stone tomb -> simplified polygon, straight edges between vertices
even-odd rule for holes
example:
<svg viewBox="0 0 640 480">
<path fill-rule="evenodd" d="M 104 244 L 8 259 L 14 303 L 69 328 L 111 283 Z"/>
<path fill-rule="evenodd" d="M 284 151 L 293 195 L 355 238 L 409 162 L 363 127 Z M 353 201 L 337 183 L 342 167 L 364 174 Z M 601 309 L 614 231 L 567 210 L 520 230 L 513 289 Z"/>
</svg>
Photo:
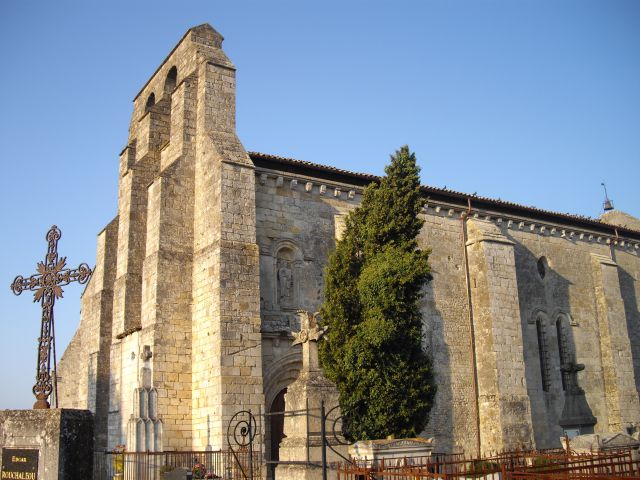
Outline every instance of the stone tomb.
<svg viewBox="0 0 640 480">
<path fill-rule="evenodd" d="M 637 461 L 640 457 L 639 453 L 640 445 L 640 441 L 632 436 L 621 432 L 607 432 L 609 433 L 579 435 L 569 440 L 569 448 L 574 452 L 579 454 L 584 453 L 605 453 L 608 451 L 624 450 L 631 449 L 633 461 Z M 567 449 L 567 438 L 561 438 L 562 445 L 565 450 Z"/>
<path fill-rule="evenodd" d="M 415 438 L 389 439 L 371 440 L 359 441 L 349 447 L 349 453 L 352 459 L 359 461 L 364 460 L 369 460 L 374 462 L 384 460 L 388 464 L 401 464 L 408 459 L 409 464 L 416 460 L 421 461 L 426 457 L 430 457 L 434 446 L 433 438 L 425 438 L 417 437 Z"/>
<path fill-rule="evenodd" d="M 93 415 L 87 410 L 55 409 L 43 409 L 39 410 L 0 410 L 0 447 L 2 451 L 2 463 L 0 467 L 0 478 L 5 479 L 30 480 L 83 480 L 92 478 L 93 452 Z"/>
</svg>

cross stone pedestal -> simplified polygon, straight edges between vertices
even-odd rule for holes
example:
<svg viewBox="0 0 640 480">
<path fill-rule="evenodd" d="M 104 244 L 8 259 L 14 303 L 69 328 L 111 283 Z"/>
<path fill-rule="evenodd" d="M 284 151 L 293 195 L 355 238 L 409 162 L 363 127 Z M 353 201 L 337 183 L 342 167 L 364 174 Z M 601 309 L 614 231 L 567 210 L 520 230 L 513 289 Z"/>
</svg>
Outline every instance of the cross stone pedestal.
<svg viewBox="0 0 640 480">
<path fill-rule="evenodd" d="M 87 410 L 59 409 L 37 409 L 33 410 L 0 410 L 0 447 L 2 451 L 2 457 L 0 470 L 2 478 L 23 478 L 27 480 L 84 480 L 92 478 L 93 458 L 93 414 Z M 8 473 L 13 471 L 15 475 Z"/>
<path fill-rule="evenodd" d="M 284 425 L 285 436 L 280 445 L 280 461 L 288 461 L 305 462 L 309 459 L 309 464 L 299 464 L 293 465 L 281 464 L 277 466 L 275 475 L 277 480 L 320 480 L 322 476 L 321 460 L 322 446 L 320 409 L 323 400 L 327 411 L 338 405 L 339 394 L 335 385 L 325 377 L 318 361 L 317 343 L 326 330 L 318 327 L 316 320 L 317 316 L 305 311 L 297 311 L 301 318 L 301 331 L 294 334 L 295 339 L 293 345 L 302 344 L 303 366 L 296 380 L 288 387 L 285 397 L 285 412 L 304 411 L 308 408 L 308 414 L 289 415 L 285 414 Z M 334 419 L 340 417 L 340 412 L 336 408 L 325 423 L 327 442 L 342 455 L 347 456 L 346 446 L 340 444 L 334 435 Z M 344 460 L 330 448 L 326 447 L 327 464 Z M 328 479 L 337 478 L 336 471 L 328 468 Z M 341 423 L 336 421 L 335 432 L 341 432 Z"/>
<path fill-rule="evenodd" d="M 562 413 L 558 423 L 569 437 L 581 434 L 589 434 L 593 432 L 597 419 L 594 417 L 586 399 L 585 392 L 579 385 L 577 375 L 578 372 L 584 370 L 585 366 L 574 362 L 567 362 L 561 366 L 561 370 L 566 376 L 566 382 L 565 401 Z"/>
</svg>

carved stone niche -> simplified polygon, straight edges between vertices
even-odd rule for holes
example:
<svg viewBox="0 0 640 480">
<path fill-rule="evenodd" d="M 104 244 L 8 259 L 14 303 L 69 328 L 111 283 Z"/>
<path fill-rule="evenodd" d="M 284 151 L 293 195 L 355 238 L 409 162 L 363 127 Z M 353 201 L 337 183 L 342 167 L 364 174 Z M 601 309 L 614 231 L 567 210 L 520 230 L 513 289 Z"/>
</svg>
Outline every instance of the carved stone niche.
<svg viewBox="0 0 640 480">
<path fill-rule="evenodd" d="M 157 414 L 157 390 L 152 387 L 141 387 L 134 390 L 134 411 L 131 415 L 128 422 L 128 448 L 133 451 L 162 451 L 163 447 L 162 440 L 163 423 Z"/>
<path fill-rule="evenodd" d="M 153 355 L 150 345 L 144 345 L 143 350 L 140 355 L 143 364 L 139 371 L 138 386 L 133 393 L 133 412 L 130 416 L 127 427 L 127 446 L 130 451 L 146 451 L 157 452 L 163 450 L 163 423 L 158 413 L 158 391 L 153 385 L 151 359 Z"/>
<path fill-rule="evenodd" d="M 284 311 L 295 311 L 300 306 L 300 285 L 302 273 L 303 261 L 303 256 L 300 248 L 293 242 L 289 240 L 280 240 L 273 251 L 272 292 L 273 304 L 277 310 Z"/>
</svg>

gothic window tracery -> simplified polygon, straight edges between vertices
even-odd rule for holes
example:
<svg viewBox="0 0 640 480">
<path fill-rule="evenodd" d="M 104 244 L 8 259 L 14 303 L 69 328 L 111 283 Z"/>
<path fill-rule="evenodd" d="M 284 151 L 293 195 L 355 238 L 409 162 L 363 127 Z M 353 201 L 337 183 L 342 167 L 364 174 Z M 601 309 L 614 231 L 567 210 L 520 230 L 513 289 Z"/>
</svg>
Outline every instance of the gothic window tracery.
<svg viewBox="0 0 640 480">
<path fill-rule="evenodd" d="M 145 345 L 141 357 L 144 363 L 139 373 L 139 387 L 134 390 L 133 395 L 133 412 L 129 418 L 128 427 L 128 446 L 136 451 L 162 451 L 163 447 L 163 424 L 157 413 L 158 395 L 157 389 L 152 384 L 150 361 L 152 355 L 150 346 Z"/>
<path fill-rule="evenodd" d="M 163 427 L 162 422 L 157 416 L 157 390 L 152 387 L 143 387 L 135 390 L 134 395 L 135 408 L 136 414 L 132 414 L 129 423 L 129 440 L 128 445 L 135 448 L 135 451 L 162 451 L 162 433 Z"/>
</svg>

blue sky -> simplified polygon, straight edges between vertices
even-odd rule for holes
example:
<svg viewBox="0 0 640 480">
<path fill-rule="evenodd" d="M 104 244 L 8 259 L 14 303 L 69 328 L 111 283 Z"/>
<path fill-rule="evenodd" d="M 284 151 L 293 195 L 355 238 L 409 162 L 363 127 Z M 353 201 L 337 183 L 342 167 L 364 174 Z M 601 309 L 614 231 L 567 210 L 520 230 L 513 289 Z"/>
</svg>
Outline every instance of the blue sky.
<svg viewBox="0 0 640 480">
<path fill-rule="evenodd" d="M 31 407 L 40 312 L 27 293 L 16 299 L 7 287 L 17 274 L 31 274 L 46 252 L 45 233 L 54 222 L 64 231 L 59 247 L 72 267 L 83 261 L 94 264 L 96 235 L 116 214 L 118 154 L 125 144 L 133 97 L 189 27 L 208 22 L 225 37 L 224 49 L 237 67 L 238 134 L 247 149 L 333 165 L 345 169 L 381 174 L 391 152 L 406 143 L 417 153 L 424 183 L 558 211 L 597 217 L 601 212 L 603 180 L 617 208 L 640 217 L 636 192 L 640 170 L 640 2 L 616 0 L 390 1 L 205 1 L 4 1 L 0 2 L 0 90 L 3 94 L 0 119 L 3 174 L 0 178 L 3 233 L 0 272 L 6 288 L 0 290 L 0 408 Z M 56 308 L 58 357 L 62 354 L 78 323 L 80 286 L 69 286 Z"/>
</svg>

